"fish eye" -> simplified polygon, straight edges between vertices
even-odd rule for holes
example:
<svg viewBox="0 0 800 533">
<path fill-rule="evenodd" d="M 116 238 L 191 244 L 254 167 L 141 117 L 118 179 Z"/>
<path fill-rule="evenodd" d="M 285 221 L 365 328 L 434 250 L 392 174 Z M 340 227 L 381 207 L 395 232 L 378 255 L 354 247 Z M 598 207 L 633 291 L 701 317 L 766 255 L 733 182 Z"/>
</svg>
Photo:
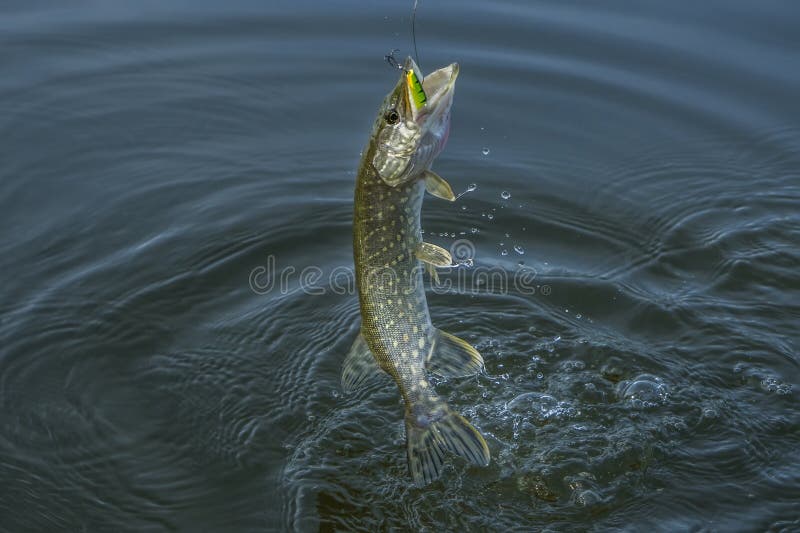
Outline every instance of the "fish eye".
<svg viewBox="0 0 800 533">
<path fill-rule="evenodd" d="M 400 116 L 396 109 L 390 109 L 385 115 L 385 119 L 388 124 L 392 125 L 396 124 L 399 120 Z"/>
</svg>

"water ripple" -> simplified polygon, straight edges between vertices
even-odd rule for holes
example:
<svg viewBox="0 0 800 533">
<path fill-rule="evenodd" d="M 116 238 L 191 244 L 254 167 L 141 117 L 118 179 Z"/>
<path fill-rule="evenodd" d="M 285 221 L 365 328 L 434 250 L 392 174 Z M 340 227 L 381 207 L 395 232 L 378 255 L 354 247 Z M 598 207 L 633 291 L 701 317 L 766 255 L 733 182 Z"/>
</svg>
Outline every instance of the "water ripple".
<svg viewBox="0 0 800 533">
<path fill-rule="evenodd" d="M 0 241 L 0 267 L 7 276 L 0 302 L 0 475 L 5 481 L 0 513 L 11 530 L 257 530 L 266 527 L 301 530 L 582 529 L 706 529 L 748 529 L 796 529 L 798 409 L 797 290 L 800 133 L 796 126 L 795 10 L 787 5 L 716 1 L 698 10 L 679 3 L 579 5 L 573 2 L 435 3 L 417 21 L 425 68 L 456 60 L 462 65 L 450 144 L 435 167 L 463 195 L 453 204 L 430 198 L 423 208 L 425 239 L 448 248 L 458 241 L 476 253 L 459 269 L 468 290 L 428 292 L 434 324 L 475 344 L 485 357 L 487 371 L 474 378 L 437 381 L 437 390 L 487 435 L 493 463 L 480 469 L 451 458 L 441 480 L 419 490 L 408 479 L 400 405 L 394 385 L 386 378 L 349 397 L 339 392 L 339 371 L 360 319 L 354 294 L 305 293 L 298 272 L 309 266 L 350 269 L 353 171 L 381 97 L 396 75 L 380 60 L 407 32 L 407 12 L 348 1 L 329 9 L 309 0 L 286 6 L 246 0 L 229 4 L 143 1 L 132 5 L 9 2 L 2 9 L 0 129 L 8 152 L 0 161 L 0 200 L 5 238 Z M 498 268 L 509 280 L 524 268 L 532 284 L 476 287 L 480 268 Z M 260 293 L 248 282 L 272 260 L 289 282 Z"/>
</svg>

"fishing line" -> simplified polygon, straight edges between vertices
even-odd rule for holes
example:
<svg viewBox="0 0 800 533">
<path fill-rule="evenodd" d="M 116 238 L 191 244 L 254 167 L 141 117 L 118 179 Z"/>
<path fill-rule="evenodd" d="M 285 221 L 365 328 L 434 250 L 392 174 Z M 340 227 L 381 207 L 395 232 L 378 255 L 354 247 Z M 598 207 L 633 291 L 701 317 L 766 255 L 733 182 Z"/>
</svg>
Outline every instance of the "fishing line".
<svg viewBox="0 0 800 533">
<path fill-rule="evenodd" d="M 422 69 L 417 48 L 415 32 L 415 21 L 418 4 L 418 0 L 414 0 L 414 5 L 413 5 L 411 21 L 412 41 L 417 65 L 422 73 Z"/>
<path fill-rule="evenodd" d="M 412 43 L 417 66 L 420 67 L 420 61 L 416 42 L 415 25 L 416 14 L 419 0 L 414 0 L 414 4 L 412 9 L 411 24 Z M 400 49 L 392 49 L 389 54 L 385 55 L 384 58 L 387 63 L 394 68 L 404 70 L 403 66 L 395 57 L 395 53 L 400 51 Z M 420 80 L 424 79 L 424 75 Z"/>
</svg>

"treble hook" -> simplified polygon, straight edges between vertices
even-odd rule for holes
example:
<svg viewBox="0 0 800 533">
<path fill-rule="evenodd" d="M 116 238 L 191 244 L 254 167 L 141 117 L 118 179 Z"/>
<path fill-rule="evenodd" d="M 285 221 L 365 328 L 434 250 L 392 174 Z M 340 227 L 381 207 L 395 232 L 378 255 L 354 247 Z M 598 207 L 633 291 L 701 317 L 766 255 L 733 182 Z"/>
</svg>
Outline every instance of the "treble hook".
<svg viewBox="0 0 800 533">
<path fill-rule="evenodd" d="M 396 52 L 400 52 L 400 49 L 392 49 L 389 54 L 384 56 L 384 58 L 388 64 L 394 68 L 401 69 L 399 70 L 404 70 L 404 67 L 398 61 L 394 56 Z"/>
</svg>

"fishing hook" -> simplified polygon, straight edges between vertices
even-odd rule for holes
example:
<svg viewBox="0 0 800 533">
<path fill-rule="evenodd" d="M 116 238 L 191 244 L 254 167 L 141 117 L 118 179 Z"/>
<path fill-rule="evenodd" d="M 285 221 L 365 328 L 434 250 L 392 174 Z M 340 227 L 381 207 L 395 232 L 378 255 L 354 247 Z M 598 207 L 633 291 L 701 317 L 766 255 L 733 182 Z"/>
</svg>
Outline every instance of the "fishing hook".
<svg viewBox="0 0 800 533">
<path fill-rule="evenodd" d="M 401 69 L 399 70 L 404 70 L 404 67 L 398 61 L 394 56 L 396 52 L 401 51 L 398 49 L 392 49 L 389 54 L 385 55 L 384 58 L 388 64 L 394 68 Z"/>
</svg>

